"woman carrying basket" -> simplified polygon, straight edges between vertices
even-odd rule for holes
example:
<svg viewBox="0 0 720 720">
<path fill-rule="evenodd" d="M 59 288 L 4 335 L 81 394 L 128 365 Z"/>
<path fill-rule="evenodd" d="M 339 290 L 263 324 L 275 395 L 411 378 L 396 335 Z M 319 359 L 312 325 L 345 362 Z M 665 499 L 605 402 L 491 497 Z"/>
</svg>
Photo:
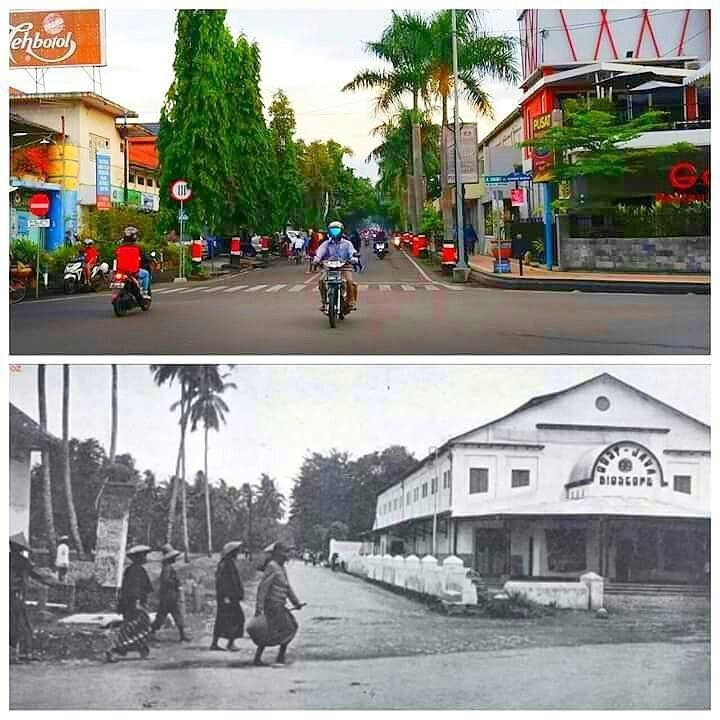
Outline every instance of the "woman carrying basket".
<svg viewBox="0 0 720 720">
<path fill-rule="evenodd" d="M 264 568 L 264 574 L 258 588 L 255 617 L 248 626 L 248 632 L 257 645 L 254 661 L 255 666 L 263 666 L 262 655 L 265 647 L 280 646 L 276 662 L 282 664 L 286 662 L 287 647 L 294 637 L 298 628 L 298 623 L 285 605 L 288 598 L 296 610 L 301 608 L 306 604 L 300 602 L 290 585 L 284 565 L 288 560 L 290 548 L 281 541 L 277 541 L 264 550 L 271 555 Z"/>
</svg>

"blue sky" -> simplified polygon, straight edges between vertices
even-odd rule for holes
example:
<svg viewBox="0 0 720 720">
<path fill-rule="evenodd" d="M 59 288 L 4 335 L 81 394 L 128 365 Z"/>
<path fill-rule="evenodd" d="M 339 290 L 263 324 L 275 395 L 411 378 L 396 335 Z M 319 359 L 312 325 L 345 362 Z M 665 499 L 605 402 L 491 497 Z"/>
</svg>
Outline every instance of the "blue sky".
<svg viewBox="0 0 720 720">
<path fill-rule="evenodd" d="M 354 156 L 346 161 L 361 174 L 375 177 L 376 168 L 363 162 L 376 143 L 370 131 L 384 119 L 372 113 L 372 93 L 342 93 L 340 88 L 360 70 L 374 63 L 364 50 L 364 42 L 377 39 L 389 20 L 390 10 L 336 10 L 320 9 L 280 10 L 230 9 L 228 13 L 228 23 L 234 36 L 242 32 L 259 43 L 262 54 L 262 92 L 267 107 L 275 90 L 281 87 L 290 98 L 297 115 L 298 136 L 308 141 L 334 139 L 352 149 Z M 171 81 L 174 50 L 174 10 L 124 10 L 108 9 L 107 14 L 107 67 L 102 70 L 102 91 L 105 96 L 138 112 L 143 120 L 156 120 L 167 88 Z M 91 89 L 90 78 L 80 69 L 57 69 L 47 73 L 46 86 L 48 91 Z M 488 82 L 487 87 L 495 102 L 496 120 L 500 120 L 516 106 L 520 95 L 518 89 Z M 498 33 L 517 34 L 516 10 L 487 10 L 485 19 L 488 29 Z M 33 81 L 23 70 L 10 71 L 11 84 L 25 91 L 33 91 Z M 473 110 L 464 106 L 460 115 L 466 123 L 477 119 Z M 493 127 L 493 120 L 480 119 L 480 137 Z"/>
</svg>

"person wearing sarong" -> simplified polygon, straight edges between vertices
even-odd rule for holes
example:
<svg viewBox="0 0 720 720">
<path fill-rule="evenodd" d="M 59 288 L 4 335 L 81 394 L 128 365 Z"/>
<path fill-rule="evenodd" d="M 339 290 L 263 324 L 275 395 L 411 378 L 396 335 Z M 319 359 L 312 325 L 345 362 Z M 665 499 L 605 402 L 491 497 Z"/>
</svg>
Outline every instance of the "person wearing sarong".
<svg viewBox="0 0 720 720">
<path fill-rule="evenodd" d="M 179 595 L 180 581 L 173 566 L 176 560 L 182 553 L 174 548 L 168 543 L 162 547 L 162 568 L 160 576 L 159 603 L 155 619 L 151 626 L 152 634 L 162 627 L 168 615 L 172 616 L 179 633 L 181 642 L 190 640 L 185 631 L 183 614 L 179 602 Z"/>
<path fill-rule="evenodd" d="M 126 554 L 132 563 L 124 571 L 118 604 L 118 611 L 123 615 L 123 621 L 111 649 L 106 651 L 106 658 L 108 662 L 117 662 L 115 655 L 125 656 L 129 650 L 137 650 L 142 658 L 146 658 L 149 654 L 148 638 L 151 632 L 150 619 L 147 610 L 147 599 L 153 588 L 147 572 L 143 566 L 151 549 L 145 545 L 133 546 Z"/>
<path fill-rule="evenodd" d="M 277 541 L 264 550 L 270 556 L 264 568 L 264 574 L 257 591 L 255 616 L 265 615 L 267 626 L 267 636 L 263 645 L 258 645 L 254 659 L 254 665 L 263 666 L 262 655 L 265 647 L 279 646 L 276 662 L 282 664 L 286 662 L 287 647 L 294 637 L 298 629 L 298 623 L 285 605 L 288 598 L 296 610 L 305 606 L 299 600 L 290 585 L 284 565 L 288 560 L 290 548 L 281 541 Z"/>
<path fill-rule="evenodd" d="M 245 617 L 240 603 L 244 596 L 244 589 L 236 563 L 236 559 L 242 546 L 241 542 L 233 541 L 225 544 L 215 573 L 216 587 L 216 617 L 213 632 L 213 638 L 209 649 L 214 651 L 235 650 L 234 640 L 243 636 Z M 220 637 L 228 639 L 227 648 L 222 648 L 217 644 Z"/>
<path fill-rule="evenodd" d="M 31 549 L 23 533 L 18 533 L 10 537 L 10 642 L 10 646 L 13 656 L 22 661 L 33 659 L 33 634 L 25 603 L 27 586 L 30 579 L 50 587 L 56 583 L 51 582 L 35 571 L 33 563 L 28 557 Z"/>
</svg>

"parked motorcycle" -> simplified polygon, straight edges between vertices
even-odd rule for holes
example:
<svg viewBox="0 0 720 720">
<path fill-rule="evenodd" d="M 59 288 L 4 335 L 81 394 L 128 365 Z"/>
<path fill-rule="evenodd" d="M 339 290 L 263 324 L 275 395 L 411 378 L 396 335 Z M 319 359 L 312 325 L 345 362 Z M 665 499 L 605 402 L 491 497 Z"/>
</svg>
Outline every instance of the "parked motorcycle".
<svg viewBox="0 0 720 720">
<path fill-rule="evenodd" d="M 326 310 L 331 328 L 335 328 L 337 320 L 341 320 L 345 317 L 347 306 L 347 285 L 342 271 L 346 263 L 338 260 L 323 261 L 325 292 L 326 293 L 325 302 Z"/>
<path fill-rule="evenodd" d="M 109 265 L 104 262 L 96 264 L 91 271 L 89 282 L 87 281 L 84 270 L 85 261 L 81 256 L 70 260 L 66 265 L 64 269 L 64 274 L 63 289 L 66 294 L 72 294 L 83 288 L 96 292 L 103 284 L 109 272 Z"/>
<path fill-rule="evenodd" d="M 388 245 L 387 240 L 374 240 L 374 252 L 379 259 L 383 259 L 388 251 Z"/>
</svg>

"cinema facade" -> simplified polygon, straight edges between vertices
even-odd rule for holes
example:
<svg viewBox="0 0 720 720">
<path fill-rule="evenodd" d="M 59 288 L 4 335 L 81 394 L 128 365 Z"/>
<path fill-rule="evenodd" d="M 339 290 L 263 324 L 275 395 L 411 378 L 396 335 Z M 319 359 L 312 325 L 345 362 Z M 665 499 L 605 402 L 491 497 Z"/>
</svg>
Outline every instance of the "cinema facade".
<svg viewBox="0 0 720 720">
<path fill-rule="evenodd" d="M 596 572 L 610 583 L 705 584 L 709 579 L 710 507 L 710 427 L 606 373 L 568 389 L 534 398 L 506 416 L 451 439 L 422 461 L 417 469 L 378 496 L 375 522 L 363 552 L 378 554 L 433 554 L 440 560 L 453 554 L 490 581 L 511 578 L 558 579 L 575 578 L 588 571 Z"/>
</svg>

